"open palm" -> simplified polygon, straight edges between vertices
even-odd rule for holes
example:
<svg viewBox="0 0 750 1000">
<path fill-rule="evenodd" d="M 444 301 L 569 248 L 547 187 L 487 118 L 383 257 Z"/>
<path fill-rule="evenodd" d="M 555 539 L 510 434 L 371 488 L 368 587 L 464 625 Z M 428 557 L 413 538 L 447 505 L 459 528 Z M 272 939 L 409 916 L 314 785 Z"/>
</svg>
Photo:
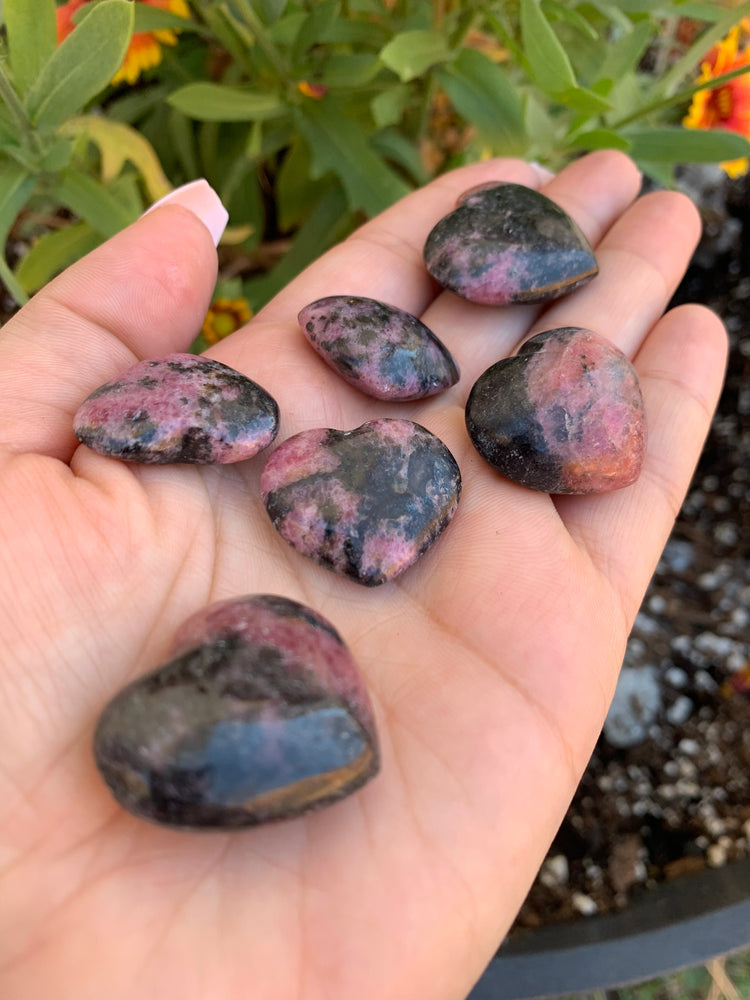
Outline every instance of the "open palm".
<svg viewBox="0 0 750 1000">
<path fill-rule="evenodd" d="M 278 537 L 262 507 L 257 484 L 264 457 L 225 467 L 141 467 L 101 457 L 74 441 L 71 415 L 89 391 L 140 359 L 186 349 L 205 313 L 215 278 L 215 252 L 204 224 L 184 208 L 169 204 L 146 216 L 53 282 L 0 332 L 0 996 L 13 1000 L 174 1000 L 353 1000 L 462 1000 L 512 921 L 572 795 L 607 711 L 630 626 L 695 466 L 721 381 L 725 347 L 721 322 L 697 305 L 661 316 L 698 237 L 697 213 L 674 192 L 634 199 L 640 178 L 621 155 L 601 152 L 569 166 L 544 189 L 576 219 L 595 246 L 602 273 L 592 284 L 546 307 L 489 308 L 469 304 L 436 288 L 420 263 L 423 238 L 463 190 L 490 178 L 539 185 L 535 171 L 519 161 L 495 161 L 462 168 L 405 199 L 310 267 L 248 325 L 210 353 L 259 382 L 280 402 L 282 439 L 312 426 L 350 429 L 375 416 L 406 416 L 444 439 L 461 466 L 464 488 L 457 516 L 436 547 L 395 582 L 369 590 L 305 561 Z M 332 621 L 354 654 L 372 695 L 382 750 L 382 772 L 357 795 L 311 816 L 237 833 L 190 834 L 153 827 L 122 812 L 96 774 L 90 745 L 97 714 L 117 689 L 164 660 L 173 631 L 188 615 L 214 600 L 250 593 L 276 593 L 307 603 Z M 515 486 L 487 467 L 473 450 L 464 429 L 463 406 L 474 379 L 532 332 L 563 325 L 587 326 L 611 338 L 636 361 L 646 401 L 649 443 L 645 468 L 636 485 L 606 496 L 553 498 Z M 459 384 L 440 396 L 416 404 L 386 404 L 364 397 L 338 379 L 308 347 L 295 322 L 300 307 L 330 293 L 367 295 L 419 314 L 452 351 L 463 373 Z"/>
</svg>

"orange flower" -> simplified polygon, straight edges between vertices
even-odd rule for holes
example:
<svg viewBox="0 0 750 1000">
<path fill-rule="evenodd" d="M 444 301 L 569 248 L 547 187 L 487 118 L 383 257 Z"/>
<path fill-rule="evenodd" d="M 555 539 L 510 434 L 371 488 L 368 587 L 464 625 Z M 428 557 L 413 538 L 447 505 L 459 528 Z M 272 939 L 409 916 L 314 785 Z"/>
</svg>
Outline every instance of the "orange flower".
<svg viewBox="0 0 750 1000">
<path fill-rule="evenodd" d="M 201 332 L 208 343 L 213 344 L 233 333 L 251 318 L 251 312 L 247 300 L 243 298 L 230 299 L 226 298 L 217 298 L 210 307 L 203 323 Z"/>
<path fill-rule="evenodd" d="M 322 99 L 328 91 L 328 87 L 324 84 L 312 83 L 306 80 L 302 80 L 297 83 L 297 90 L 305 96 L 318 100 Z"/>
<path fill-rule="evenodd" d="M 123 82 L 134 84 L 142 72 L 157 66 L 162 60 L 162 45 L 175 45 L 177 41 L 177 32 L 172 30 L 159 30 L 152 32 L 133 33 L 123 64 L 111 81 L 114 85 Z M 57 39 L 59 45 L 74 29 L 73 18 L 76 12 L 91 0 L 69 0 L 57 8 Z M 159 8 L 188 19 L 190 15 L 186 0 L 137 0 L 150 6 Z"/>
<path fill-rule="evenodd" d="M 691 105 L 683 123 L 687 128 L 710 129 L 723 129 L 750 137 L 750 76 L 741 75 L 713 88 L 709 86 L 694 94 Z M 709 84 L 716 78 L 730 71 L 744 67 L 750 68 L 750 50 L 739 50 L 740 26 L 736 26 L 724 40 L 715 46 L 701 64 L 701 74 L 697 82 Z M 720 165 L 730 177 L 738 177 L 747 172 L 750 165 L 748 157 L 724 162 Z"/>
</svg>

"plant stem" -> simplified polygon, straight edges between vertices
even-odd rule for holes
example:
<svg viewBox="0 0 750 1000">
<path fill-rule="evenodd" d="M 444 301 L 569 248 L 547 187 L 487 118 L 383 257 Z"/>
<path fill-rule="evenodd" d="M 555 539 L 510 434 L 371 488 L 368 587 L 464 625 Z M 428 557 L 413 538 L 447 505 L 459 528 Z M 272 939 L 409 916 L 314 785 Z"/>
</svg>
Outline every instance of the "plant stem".
<svg viewBox="0 0 750 1000">
<path fill-rule="evenodd" d="M 2 64 L 0 64 L 0 97 L 4 102 L 25 140 L 29 142 L 33 134 L 33 129 L 24 108 L 6 74 Z"/>
<path fill-rule="evenodd" d="M 261 48 L 281 79 L 285 82 L 289 82 L 288 68 L 283 57 L 268 36 L 266 29 L 258 17 L 249 0 L 235 0 L 235 5 L 239 10 Z"/>
<path fill-rule="evenodd" d="M 0 279 L 10 294 L 19 306 L 23 306 L 29 301 L 29 297 L 21 287 L 4 258 L 0 254 Z"/>
<path fill-rule="evenodd" d="M 657 99 L 644 105 L 640 108 L 610 124 L 609 128 L 616 130 L 629 123 L 668 106 L 685 102 L 696 93 L 703 90 L 712 90 L 716 89 L 732 79 L 750 72 L 750 66 L 745 65 L 709 80 L 698 83 L 675 94 L 670 97 Z"/>
</svg>

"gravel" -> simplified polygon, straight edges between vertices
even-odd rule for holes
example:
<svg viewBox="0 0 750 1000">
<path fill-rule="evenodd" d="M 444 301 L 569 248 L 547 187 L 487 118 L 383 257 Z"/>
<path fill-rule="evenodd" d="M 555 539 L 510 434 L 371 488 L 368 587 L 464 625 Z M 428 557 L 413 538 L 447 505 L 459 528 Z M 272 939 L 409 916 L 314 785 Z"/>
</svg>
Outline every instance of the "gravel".
<svg viewBox="0 0 750 1000">
<path fill-rule="evenodd" d="M 601 737 L 570 808 L 511 934 L 517 935 L 525 929 L 619 910 L 660 882 L 682 878 L 707 867 L 721 867 L 750 853 L 750 278 L 750 181 L 727 181 L 716 167 L 686 169 L 680 183 L 702 208 L 705 235 L 673 303 L 702 301 L 722 316 L 730 334 L 730 360 L 725 388 L 696 475 L 646 596 L 629 641 L 617 692 Z"/>
</svg>

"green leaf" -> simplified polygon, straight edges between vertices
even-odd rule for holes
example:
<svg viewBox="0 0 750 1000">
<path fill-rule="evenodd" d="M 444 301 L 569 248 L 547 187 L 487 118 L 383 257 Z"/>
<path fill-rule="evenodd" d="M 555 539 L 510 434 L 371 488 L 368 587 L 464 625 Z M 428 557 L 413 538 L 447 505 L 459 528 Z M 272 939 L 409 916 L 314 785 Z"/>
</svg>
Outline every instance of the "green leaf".
<svg viewBox="0 0 750 1000">
<path fill-rule="evenodd" d="M 594 91 L 590 89 L 579 87 L 572 87 L 553 95 L 555 100 L 564 106 L 587 115 L 596 115 L 610 110 L 612 106 L 610 102 Z"/>
<path fill-rule="evenodd" d="M 36 0 L 32 3 L 27 0 L 5 0 L 4 13 L 11 67 L 16 88 L 20 95 L 26 94 L 38 76 L 45 63 L 55 50 L 57 44 L 55 6 L 54 0 Z"/>
<path fill-rule="evenodd" d="M 360 87 L 370 82 L 382 68 L 381 64 L 377 56 L 364 53 L 333 53 L 326 58 L 324 65 L 324 70 L 319 82 L 330 88 L 345 88 L 349 91 L 353 88 Z"/>
<path fill-rule="evenodd" d="M 423 185 L 430 179 L 416 144 L 400 131 L 394 128 L 389 128 L 381 131 L 372 136 L 371 143 L 374 149 L 386 159 L 402 167 L 407 174 L 411 176 L 417 185 Z"/>
<path fill-rule="evenodd" d="M 750 0 L 733 7 L 728 11 L 708 29 L 700 35 L 684 54 L 671 67 L 664 75 L 657 88 L 657 94 L 669 95 L 677 88 L 683 79 L 696 71 L 699 67 L 700 62 L 715 43 L 722 39 L 734 25 L 738 24 L 742 17 L 750 16 Z"/>
<path fill-rule="evenodd" d="M 35 178 L 28 173 L 21 165 L 8 163 L 0 166 L 0 245 L 4 246 L 9 231 L 19 212 L 30 196 L 35 186 Z"/>
<path fill-rule="evenodd" d="M 630 154 L 634 159 L 650 161 L 656 163 L 690 163 L 703 162 L 710 163 L 750 157 L 750 141 L 743 136 L 723 130 L 690 130 L 675 126 L 649 129 L 629 130 L 624 131 L 623 135 L 631 144 Z"/>
<path fill-rule="evenodd" d="M 521 0 L 521 26 L 524 54 L 527 60 L 532 78 L 544 93 L 554 94 L 576 86 L 576 80 L 569 59 L 544 15 L 538 0 Z"/>
<path fill-rule="evenodd" d="M 370 108 L 376 125 L 380 128 L 396 124 L 400 121 L 404 111 L 410 99 L 411 93 L 410 88 L 404 84 L 397 84 L 379 92 L 371 101 Z"/>
<path fill-rule="evenodd" d="M 444 35 L 440 32 L 428 30 L 411 30 L 397 35 L 380 51 L 380 58 L 385 65 L 399 76 L 402 81 L 407 81 L 420 76 L 428 69 L 436 64 L 448 61 L 452 54 Z"/>
<path fill-rule="evenodd" d="M 261 16 L 266 24 L 271 24 L 277 20 L 283 14 L 287 4 L 287 0 L 260 0 L 259 5 Z"/>
<path fill-rule="evenodd" d="M 274 94 L 247 90 L 220 84 L 198 82 L 187 85 L 172 93 L 167 100 L 169 104 L 190 117 L 199 121 L 212 122 L 255 121 L 279 117 L 286 109 L 280 98 Z"/>
<path fill-rule="evenodd" d="M 682 17 L 690 18 L 711 23 L 718 20 L 724 15 L 726 8 L 709 3 L 691 2 L 687 2 L 679 4 L 679 15 Z"/>
<path fill-rule="evenodd" d="M 193 32 L 201 32 L 203 27 L 190 18 L 185 18 L 164 9 L 150 6 L 145 3 L 136 3 L 133 31 L 139 33 L 147 33 L 160 30 L 169 30 Z"/>
<path fill-rule="evenodd" d="M 87 222 L 79 222 L 44 234 L 35 241 L 22 259 L 15 272 L 16 278 L 25 292 L 32 293 L 44 286 L 51 278 L 102 242 L 100 237 Z"/>
<path fill-rule="evenodd" d="M 648 19 L 634 24 L 632 29 L 606 48 L 606 55 L 599 72 L 600 79 L 618 80 L 624 75 L 635 70 L 645 50 L 653 39 L 653 25 Z"/>
<path fill-rule="evenodd" d="M 13 162 L 0 166 L 0 247 L 5 247 L 9 232 L 18 214 L 32 194 L 37 180 L 21 166 Z M 0 256 L 0 279 L 18 304 L 24 304 L 27 300 L 27 296 L 10 269 L 2 252 Z"/>
<path fill-rule="evenodd" d="M 557 0 L 556 1 L 548 3 L 548 10 L 555 20 L 561 21 L 569 25 L 583 36 L 589 41 L 599 41 L 599 34 L 592 24 L 576 10 L 572 10 Z"/>
<path fill-rule="evenodd" d="M 631 142 L 626 138 L 613 130 L 602 128 L 597 128 L 579 134 L 568 140 L 568 147 L 575 149 L 593 150 L 604 149 L 617 149 L 627 153 L 631 148 Z"/>
<path fill-rule="evenodd" d="M 57 184 L 53 187 L 51 192 L 58 201 L 81 219 L 89 223 L 96 232 L 107 238 L 115 234 L 128 225 L 137 217 L 137 213 L 127 206 L 100 182 L 73 169 L 63 172 Z"/>
<path fill-rule="evenodd" d="M 134 4 L 123 0 L 104 0 L 78 25 L 49 58 L 29 91 L 27 105 L 32 122 L 38 127 L 50 126 L 55 127 L 77 112 L 91 99 L 101 92 L 122 64 L 132 33 Z"/>
<path fill-rule="evenodd" d="M 299 26 L 294 42 L 292 53 L 292 57 L 296 62 L 311 47 L 319 43 L 323 37 L 340 15 L 341 7 L 339 0 L 318 0 Z"/>
<path fill-rule="evenodd" d="M 193 179 L 198 177 L 200 173 L 193 123 L 189 118 L 172 107 L 169 111 L 168 124 L 169 138 L 184 176 L 188 179 Z"/>
<path fill-rule="evenodd" d="M 331 185 L 330 178 L 315 181 L 311 177 L 311 155 L 307 144 L 301 137 L 294 140 L 283 159 L 276 178 L 275 192 L 279 226 L 283 232 L 287 232 L 299 226 L 310 213 L 311 208 Z"/>
<path fill-rule="evenodd" d="M 374 216 L 408 193 L 410 188 L 373 150 L 360 128 L 347 118 L 340 105 L 329 99 L 317 102 L 307 101 L 294 116 L 298 129 L 310 146 L 314 176 L 319 177 L 330 171 L 340 178 L 346 192 L 351 210 L 361 209 L 369 216 Z"/>
<path fill-rule="evenodd" d="M 438 79 L 458 113 L 469 123 L 474 125 L 497 154 L 511 155 L 523 152 L 526 146 L 527 138 L 525 132 L 520 96 L 508 79 L 503 69 L 477 50 L 464 49 L 450 66 L 442 67 L 436 71 Z"/>
<path fill-rule="evenodd" d="M 63 135 L 82 137 L 95 144 L 100 151 L 102 181 L 106 186 L 122 173 L 126 162 L 132 163 L 137 169 L 142 178 L 151 200 L 157 200 L 169 192 L 172 186 L 165 175 L 158 158 L 151 144 L 135 129 L 124 123 L 93 115 L 71 118 L 60 130 Z"/>
<path fill-rule="evenodd" d="M 277 266 L 268 274 L 258 279 L 252 279 L 245 284 L 245 293 L 256 312 L 323 252 L 353 228 L 355 215 L 347 210 L 347 198 L 338 183 L 329 184 L 296 234 L 290 248 Z"/>
<path fill-rule="evenodd" d="M 169 93 L 169 86 L 159 84 L 145 87 L 141 90 L 129 90 L 121 96 L 107 102 L 107 117 L 124 123 L 133 124 L 144 118 L 148 112 L 163 104 Z"/>
</svg>

